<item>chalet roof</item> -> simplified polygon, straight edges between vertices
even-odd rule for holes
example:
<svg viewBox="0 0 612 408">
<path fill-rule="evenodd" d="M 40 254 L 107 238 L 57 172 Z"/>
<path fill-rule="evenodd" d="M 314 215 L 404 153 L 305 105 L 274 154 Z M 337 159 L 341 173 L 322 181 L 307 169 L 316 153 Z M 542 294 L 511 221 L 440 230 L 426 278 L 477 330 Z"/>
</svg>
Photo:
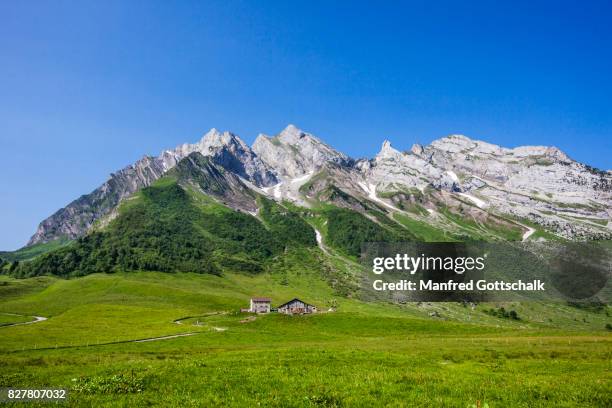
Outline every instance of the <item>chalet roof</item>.
<svg viewBox="0 0 612 408">
<path fill-rule="evenodd" d="M 279 308 L 279 309 L 295 301 L 298 301 L 304 303 L 304 305 L 313 307 L 317 307 L 315 306 L 307 303 L 303 301 L 298 298 L 294 298 L 289 301 L 277 307 Z"/>
<path fill-rule="evenodd" d="M 271 302 L 271 298 L 265 297 L 254 297 L 250 299 L 255 302 Z"/>
</svg>

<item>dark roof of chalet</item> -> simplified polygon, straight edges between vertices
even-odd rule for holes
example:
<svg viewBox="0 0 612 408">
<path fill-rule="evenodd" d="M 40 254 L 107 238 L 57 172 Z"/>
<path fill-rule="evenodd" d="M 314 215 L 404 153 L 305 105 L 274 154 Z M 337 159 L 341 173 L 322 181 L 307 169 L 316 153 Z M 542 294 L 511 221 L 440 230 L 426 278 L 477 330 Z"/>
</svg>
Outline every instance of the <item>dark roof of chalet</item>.
<svg viewBox="0 0 612 408">
<path fill-rule="evenodd" d="M 265 297 L 254 297 L 250 300 L 257 302 L 271 302 L 271 298 Z"/>
<path fill-rule="evenodd" d="M 303 303 L 307 306 L 316 307 L 316 306 L 307 303 L 303 301 L 298 298 L 294 298 L 289 301 L 277 307 L 279 309 L 295 301 L 298 301 Z"/>
</svg>

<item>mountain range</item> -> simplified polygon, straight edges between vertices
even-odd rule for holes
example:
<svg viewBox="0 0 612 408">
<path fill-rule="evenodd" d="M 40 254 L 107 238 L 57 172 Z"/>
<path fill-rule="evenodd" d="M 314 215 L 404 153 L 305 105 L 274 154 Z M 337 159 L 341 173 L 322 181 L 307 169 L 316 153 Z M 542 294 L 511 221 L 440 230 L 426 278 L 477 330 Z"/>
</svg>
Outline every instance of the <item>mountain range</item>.
<svg viewBox="0 0 612 408">
<path fill-rule="evenodd" d="M 28 245 L 82 237 L 96 225 L 106 223 L 114 217 L 120 204 L 142 188 L 149 186 L 196 153 L 209 158 L 209 165 L 203 172 L 209 175 L 220 169 L 224 170 L 224 182 L 281 203 L 288 202 L 300 207 L 309 208 L 325 203 L 358 212 L 380 223 L 370 212 L 376 210 L 394 222 L 399 218 L 410 224 L 419 223 L 451 234 L 496 239 L 495 229 L 521 230 L 520 239 L 610 239 L 612 235 L 612 173 L 598 170 L 575 161 L 555 147 L 529 146 L 506 148 L 460 135 L 452 135 L 437 140 L 426 146 L 416 144 L 406 151 L 396 150 L 389 141 L 384 141 L 380 152 L 372 159 L 352 159 L 311 134 L 290 124 L 276 136 L 258 135 L 251 148 L 235 134 L 212 129 L 197 143 L 180 145 L 155 157 L 146 156 L 131 165 L 112 174 L 106 182 L 90 193 L 80 197 L 41 222 Z M 223 201 L 232 208 L 257 214 L 257 204 L 246 195 L 233 193 Z"/>
</svg>

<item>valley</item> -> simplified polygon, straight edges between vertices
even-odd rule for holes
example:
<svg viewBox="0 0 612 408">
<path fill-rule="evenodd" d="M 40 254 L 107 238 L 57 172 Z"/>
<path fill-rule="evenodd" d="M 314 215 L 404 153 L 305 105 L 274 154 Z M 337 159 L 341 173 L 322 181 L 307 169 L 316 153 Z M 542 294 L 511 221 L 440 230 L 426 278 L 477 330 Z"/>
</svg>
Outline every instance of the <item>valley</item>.
<svg viewBox="0 0 612 408">
<path fill-rule="evenodd" d="M 0 328 L 1 385 L 70 388 L 72 406 L 118 406 L 156 404 L 170 406 L 240 406 L 260 404 L 270 406 L 371 406 L 374 402 L 387 405 L 464 406 L 481 401 L 493 406 L 607 406 L 610 402 L 610 357 L 612 353 L 612 337 L 604 330 L 610 309 L 588 310 L 561 304 L 519 303 L 470 307 L 451 303 L 412 304 L 368 303 L 337 296 L 325 281 L 298 268 L 283 276 L 230 274 L 222 277 L 189 273 L 137 272 L 93 275 L 68 280 L 46 277 L 18 280 L 0 276 L 0 311 L 28 315 L 45 314 L 49 319 L 35 324 Z M 323 308 L 332 298 L 338 302 L 337 311 L 306 316 L 262 315 L 244 324 L 244 315 L 236 313 L 254 293 L 271 295 L 274 303 L 297 295 Z M 504 319 L 484 312 L 490 307 L 501 306 L 517 311 L 520 320 Z M 166 337 L 160 341 L 130 342 L 137 339 Z"/>
</svg>

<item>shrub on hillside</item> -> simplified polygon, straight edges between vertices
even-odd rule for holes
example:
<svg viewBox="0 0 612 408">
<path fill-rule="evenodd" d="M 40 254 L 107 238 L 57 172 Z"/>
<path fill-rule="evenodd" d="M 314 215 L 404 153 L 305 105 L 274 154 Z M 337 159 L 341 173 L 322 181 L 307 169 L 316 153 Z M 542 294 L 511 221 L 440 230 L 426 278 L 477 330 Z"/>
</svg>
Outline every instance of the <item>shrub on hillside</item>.
<svg viewBox="0 0 612 408">
<path fill-rule="evenodd" d="M 484 310 L 484 313 L 488 314 L 492 316 L 514 320 L 521 320 L 518 314 L 515 310 L 511 310 L 507 311 L 504 307 L 501 307 L 496 309 L 492 308 Z"/>
</svg>

